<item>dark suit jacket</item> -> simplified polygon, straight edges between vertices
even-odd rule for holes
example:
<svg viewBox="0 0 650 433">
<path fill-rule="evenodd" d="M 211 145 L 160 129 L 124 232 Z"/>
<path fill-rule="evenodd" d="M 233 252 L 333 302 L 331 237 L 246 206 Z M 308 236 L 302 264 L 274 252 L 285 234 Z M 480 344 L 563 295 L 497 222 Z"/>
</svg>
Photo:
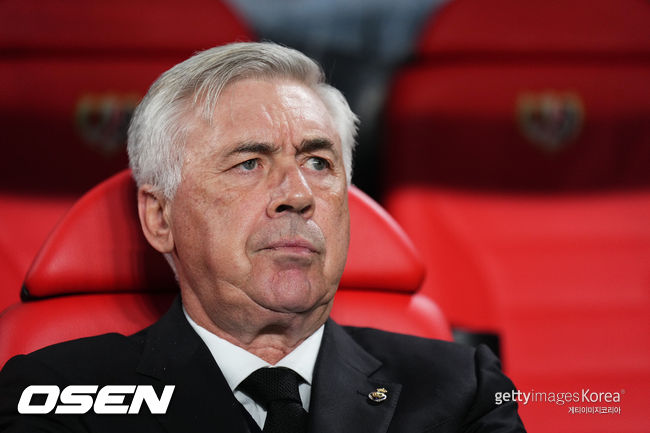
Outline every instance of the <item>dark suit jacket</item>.
<svg viewBox="0 0 650 433">
<path fill-rule="evenodd" d="M 132 336 L 109 334 L 54 345 L 30 354 L 13 357 L 0 373 L 0 431 L 84 431 L 117 433 L 136 432 L 248 432 L 250 424 L 207 348 L 187 322 L 178 300 L 156 324 Z M 505 432 L 524 431 L 514 403 L 495 405 L 494 392 L 514 390 L 513 384 L 501 373 L 498 361 L 487 348 L 476 349 L 451 343 L 388 333 L 370 329 L 341 327 L 330 320 L 326 327 L 314 374 L 310 412 L 310 433 L 366 432 L 370 433 L 423 432 Z M 159 396 L 164 385 L 176 385 L 166 415 L 151 415 L 144 406 L 139 415 L 96 415 L 91 411 L 84 415 L 18 415 L 17 403 L 24 388 L 31 384 L 55 384 L 63 387 L 73 384 L 109 385 L 153 384 Z M 383 403 L 372 403 L 367 395 L 379 387 L 387 388 L 389 396 Z"/>
</svg>

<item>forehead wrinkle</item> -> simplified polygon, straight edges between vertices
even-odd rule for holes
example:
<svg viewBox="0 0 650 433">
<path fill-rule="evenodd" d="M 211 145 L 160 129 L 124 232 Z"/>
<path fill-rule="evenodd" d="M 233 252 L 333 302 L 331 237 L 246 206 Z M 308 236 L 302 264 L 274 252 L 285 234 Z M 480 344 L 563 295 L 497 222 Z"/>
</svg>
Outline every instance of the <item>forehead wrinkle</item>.
<svg viewBox="0 0 650 433">
<path fill-rule="evenodd" d="M 249 121 L 262 118 L 268 123 L 273 124 L 274 120 L 272 116 L 267 103 L 261 100 L 257 105 L 257 109 L 251 110 L 248 103 L 241 104 L 241 95 L 234 92 L 231 88 L 239 85 L 241 82 L 240 80 L 230 84 L 224 88 L 218 102 L 221 109 L 226 111 L 227 124 L 222 126 L 230 127 L 239 123 L 243 119 Z M 210 119 L 219 122 L 218 115 L 216 119 Z M 242 81 L 248 81 L 246 79 Z"/>
<path fill-rule="evenodd" d="M 285 82 L 281 80 L 266 84 L 275 84 L 274 92 L 276 99 L 267 100 L 258 98 L 261 96 L 247 87 L 246 79 L 231 84 L 225 88 L 220 98 L 222 121 L 216 118 L 215 135 L 224 137 L 229 136 L 225 141 L 229 141 L 236 146 L 226 151 L 226 156 L 245 153 L 273 154 L 277 148 L 293 144 L 296 153 L 306 153 L 318 150 L 324 150 L 337 154 L 336 149 L 337 137 L 329 135 L 337 133 L 336 128 L 332 123 L 331 115 L 324 106 L 316 112 L 304 111 L 305 107 L 313 106 L 313 102 L 308 97 L 310 93 L 319 99 L 309 88 L 303 90 L 300 83 Z M 247 93 L 253 97 L 252 106 L 243 103 L 242 96 Z M 233 132 L 244 127 L 243 133 L 238 138 Z M 299 91 L 293 91 L 297 84 Z M 237 86 L 244 86 L 243 91 Z"/>
</svg>

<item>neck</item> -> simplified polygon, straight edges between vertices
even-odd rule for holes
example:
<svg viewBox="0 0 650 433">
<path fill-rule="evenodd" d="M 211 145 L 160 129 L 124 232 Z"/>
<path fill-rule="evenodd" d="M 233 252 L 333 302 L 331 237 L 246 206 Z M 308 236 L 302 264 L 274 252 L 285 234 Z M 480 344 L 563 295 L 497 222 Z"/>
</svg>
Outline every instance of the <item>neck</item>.
<svg viewBox="0 0 650 433">
<path fill-rule="evenodd" d="M 317 307 L 309 312 L 299 313 L 282 313 L 265 310 L 261 307 L 256 313 L 239 315 L 241 320 L 232 320 L 233 315 L 225 315 L 220 311 L 216 311 L 212 314 L 202 306 L 195 294 L 182 292 L 182 297 L 184 308 L 195 323 L 212 333 L 244 349 L 269 363 L 274 365 L 296 348 L 324 324 L 331 310 L 332 302 Z"/>
</svg>

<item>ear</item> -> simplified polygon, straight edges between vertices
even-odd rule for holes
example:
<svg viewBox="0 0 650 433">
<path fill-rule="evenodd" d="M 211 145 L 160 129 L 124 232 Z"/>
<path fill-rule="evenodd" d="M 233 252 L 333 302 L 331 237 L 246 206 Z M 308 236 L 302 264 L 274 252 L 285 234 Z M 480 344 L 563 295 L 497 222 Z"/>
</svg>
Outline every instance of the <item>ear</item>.
<svg viewBox="0 0 650 433">
<path fill-rule="evenodd" d="M 162 253 L 171 253 L 174 247 L 173 235 L 171 230 L 170 217 L 170 204 L 161 193 L 157 191 L 150 185 L 143 185 L 138 190 L 138 211 L 142 229 L 145 237 L 154 249 Z"/>
</svg>

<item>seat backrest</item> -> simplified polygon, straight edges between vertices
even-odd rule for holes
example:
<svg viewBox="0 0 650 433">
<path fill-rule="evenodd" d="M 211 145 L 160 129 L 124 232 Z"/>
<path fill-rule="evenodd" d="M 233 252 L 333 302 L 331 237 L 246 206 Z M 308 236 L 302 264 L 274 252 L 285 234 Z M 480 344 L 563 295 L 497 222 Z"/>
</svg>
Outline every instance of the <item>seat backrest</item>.
<svg viewBox="0 0 650 433">
<path fill-rule="evenodd" d="M 129 172 L 125 170 L 97 186 L 78 201 L 52 232 L 34 261 L 24 282 L 22 295 L 25 302 L 12 306 L 0 316 L 0 365 L 14 354 L 25 353 L 55 342 L 112 331 L 130 333 L 147 326 L 162 314 L 177 291 L 175 280 L 164 258 L 149 246 L 141 232 L 136 210 L 136 189 Z M 430 337 L 450 338 L 449 329 L 435 303 L 425 296 L 416 293 L 424 277 L 424 266 L 411 242 L 391 217 L 376 202 L 352 186 L 349 191 L 349 203 L 351 215 L 351 240 L 347 263 L 331 315 L 343 324 L 372 327 Z"/>
<path fill-rule="evenodd" d="M 499 333 L 503 365 L 520 390 L 548 392 L 591 390 L 623 391 L 622 416 L 574 415 L 563 406 L 535 401 L 519 407 L 528 430 L 539 432 L 570 432 L 648 431 L 647 401 L 650 396 L 650 296 L 649 275 L 650 239 L 650 33 L 650 3 L 642 0 L 456 0 L 448 2 L 426 25 L 414 57 L 396 77 L 386 111 L 385 206 L 414 240 L 429 270 L 421 291 L 434 297 L 456 329 Z"/>
<path fill-rule="evenodd" d="M 77 198 L 72 195 L 57 196 L 41 195 L 26 195 L 14 192 L 0 193 L 0 227 L 4 227 L 0 232 L 0 312 L 12 304 L 20 301 L 20 288 L 30 264 L 46 238 L 57 222 L 73 204 Z"/>
<path fill-rule="evenodd" d="M 480 0 L 456 0 L 449 3 L 425 25 L 414 59 L 397 75 L 389 100 L 386 119 L 387 147 L 385 187 L 390 190 L 406 183 L 481 189 L 519 191 L 569 191 L 650 187 L 650 129 L 650 8 L 644 0 L 574 0 L 558 1 L 536 0 L 498 0 L 487 3 Z M 425 160 L 426 170 L 419 169 Z"/>
<path fill-rule="evenodd" d="M 129 120 L 136 105 L 153 81 L 164 71 L 199 50 L 234 41 L 250 40 L 254 37 L 245 24 L 221 1 L 202 0 L 174 1 L 118 0 L 106 3 L 76 0 L 59 3 L 44 3 L 32 0 L 3 0 L 0 18 L 0 121 L 7 145 L 3 150 L 0 174 L 2 189 L 41 193 L 45 192 L 82 193 L 117 171 L 126 167 L 125 138 Z"/>
<path fill-rule="evenodd" d="M 395 191 L 388 200 L 387 207 L 413 239 L 429 270 L 421 290 L 437 301 L 452 325 L 466 329 L 496 331 L 501 338 L 501 354 L 504 367 L 519 389 L 525 392 L 587 389 L 626 393 L 620 406 L 624 416 L 616 418 L 577 416 L 552 404 L 534 403 L 519 406 L 522 417 L 530 431 L 555 432 L 560 424 L 572 432 L 643 431 L 647 425 L 647 400 L 650 377 L 650 191 L 599 194 L 527 195 L 472 193 L 419 187 Z"/>
<path fill-rule="evenodd" d="M 254 37 L 245 24 L 220 0 L 155 1 L 138 0 L 42 2 L 31 0 L 6 0 L 0 4 L 0 128 L 3 132 L 3 155 L 0 159 L 0 258 L 0 310 L 19 300 L 15 288 L 21 283 L 34 255 L 65 210 L 84 192 L 105 178 L 127 166 L 125 147 L 126 129 L 135 105 L 158 75 L 198 50 L 237 40 L 250 40 Z"/>
</svg>

